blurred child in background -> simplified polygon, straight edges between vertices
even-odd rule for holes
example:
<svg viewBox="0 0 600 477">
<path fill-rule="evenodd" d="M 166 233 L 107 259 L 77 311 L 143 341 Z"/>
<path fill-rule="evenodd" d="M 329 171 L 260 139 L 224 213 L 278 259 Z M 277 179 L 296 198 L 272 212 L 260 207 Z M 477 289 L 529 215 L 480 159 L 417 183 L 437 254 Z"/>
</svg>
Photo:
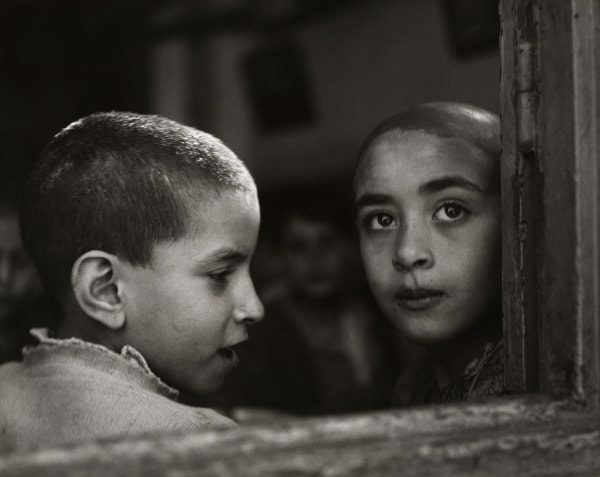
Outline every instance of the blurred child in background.
<svg viewBox="0 0 600 477">
<path fill-rule="evenodd" d="M 44 298 L 36 270 L 22 244 L 19 229 L 17 192 L 11 190 L 11 186 L 2 186 L 4 195 L 0 197 L 0 363 L 20 359 L 22 347 L 31 341 L 29 334 L 29 329 L 35 326 L 47 326 L 53 322 L 55 312 L 49 300 Z"/>
</svg>

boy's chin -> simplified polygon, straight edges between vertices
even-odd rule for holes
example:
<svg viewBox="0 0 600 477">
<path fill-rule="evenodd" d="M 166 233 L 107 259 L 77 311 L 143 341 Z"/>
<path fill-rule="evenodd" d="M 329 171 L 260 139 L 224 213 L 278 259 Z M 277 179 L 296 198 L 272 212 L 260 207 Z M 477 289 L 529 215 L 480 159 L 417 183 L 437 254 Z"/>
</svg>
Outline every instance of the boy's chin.
<svg viewBox="0 0 600 477">
<path fill-rule="evenodd" d="M 212 376 L 208 377 L 204 376 L 198 383 L 190 383 L 190 382 L 183 384 L 179 387 L 179 391 L 186 394 L 193 396 L 200 396 L 212 393 L 218 390 L 223 384 L 225 379 L 225 375 L 221 376 Z"/>
</svg>

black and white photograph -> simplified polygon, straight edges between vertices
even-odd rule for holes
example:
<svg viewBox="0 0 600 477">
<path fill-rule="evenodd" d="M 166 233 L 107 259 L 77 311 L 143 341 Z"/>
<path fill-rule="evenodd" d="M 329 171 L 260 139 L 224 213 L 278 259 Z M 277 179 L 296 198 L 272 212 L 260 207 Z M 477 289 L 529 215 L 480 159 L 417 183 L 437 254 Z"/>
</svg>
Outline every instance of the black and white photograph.
<svg viewBox="0 0 600 477">
<path fill-rule="evenodd" d="M 600 0 L 0 0 L 0 476 L 357 476 L 600 476 Z"/>
</svg>

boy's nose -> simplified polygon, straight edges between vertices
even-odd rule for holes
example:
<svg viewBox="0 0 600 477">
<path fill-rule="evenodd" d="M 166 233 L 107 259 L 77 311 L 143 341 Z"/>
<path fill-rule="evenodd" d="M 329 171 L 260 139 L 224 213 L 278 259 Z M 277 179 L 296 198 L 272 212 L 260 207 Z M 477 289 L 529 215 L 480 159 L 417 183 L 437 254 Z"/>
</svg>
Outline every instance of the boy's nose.
<svg viewBox="0 0 600 477">
<path fill-rule="evenodd" d="M 412 270 L 418 268 L 430 268 L 434 262 L 434 258 L 429 245 L 428 233 L 417 223 L 408 224 L 404 229 L 399 231 L 396 245 L 392 260 L 392 264 L 396 270 Z"/>
<path fill-rule="evenodd" d="M 234 310 L 234 320 L 237 322 L 251 324 L 261 321 L 264 316 L 264 307 L 255 290 L 253 283 L 252 284 L 251 280 L 244 295 L 244 299 L 241 301 L 241 305 Z"/>
</svg>

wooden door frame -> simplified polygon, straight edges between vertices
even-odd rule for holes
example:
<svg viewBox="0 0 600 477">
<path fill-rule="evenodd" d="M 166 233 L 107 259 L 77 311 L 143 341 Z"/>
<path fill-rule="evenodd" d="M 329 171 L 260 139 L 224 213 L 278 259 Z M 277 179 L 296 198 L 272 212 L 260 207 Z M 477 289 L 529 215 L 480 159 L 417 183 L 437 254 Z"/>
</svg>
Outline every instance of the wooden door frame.
<svg viewBox="0 0 600 477">
<path fill-rule="evenodd" d="M 598 95 L 600 41 L 598 35 L 600 3 L 592 0 L 502 0 L 501 5 L 503 32 L 501 43 L 502 63 L 501 89 L 503 148 L 502 175 L 503 199 L 503 265 L 506 383 L 513 392 L 539 391 L 555 398 L 572 398 L 594 412 L 599 408 L 598 321 L 600 316 L 599 257 L 599 172 L 598 165 L 600 137 Z"/>
</svg>

